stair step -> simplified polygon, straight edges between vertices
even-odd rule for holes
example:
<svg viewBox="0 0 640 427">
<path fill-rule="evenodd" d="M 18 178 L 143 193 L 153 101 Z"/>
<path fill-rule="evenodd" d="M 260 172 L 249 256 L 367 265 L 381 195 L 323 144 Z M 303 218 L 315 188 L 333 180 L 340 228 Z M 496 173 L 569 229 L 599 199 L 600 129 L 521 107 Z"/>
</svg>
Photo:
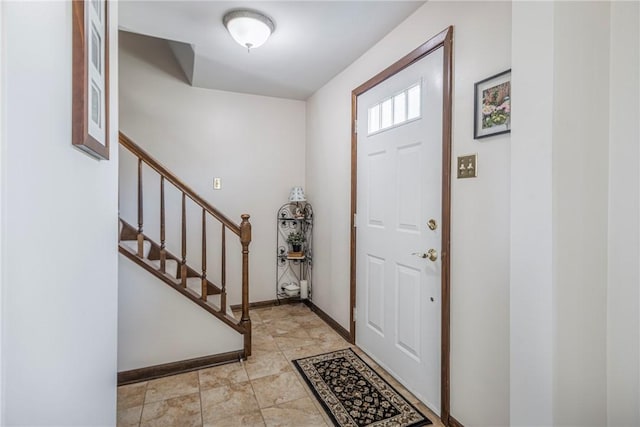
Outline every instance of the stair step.
<svg viewBox="0 0 640 427">
<path fill-rule="evenodd" d="M 137 253 L 138 248 L 138 244 L 136 240 L 122 240 L 119 242 L 135 253 Z M 144 240 L 143 243 L 143 258 L 147 258 L 149 254 L 151 247 L 151 242 Z"/>
<path fill-rule="evenodd" d="M 171 278 L 176 279 L 179 266 L 179 264 L 176 260 L 170 259 L 166 259 L 165 268 L 165 270 L 166 274 L 170 276 Z M 160 260 L 150 260 L 150 263 L 155 266 L 158 271 L 160 268 Z"/>
</svg>

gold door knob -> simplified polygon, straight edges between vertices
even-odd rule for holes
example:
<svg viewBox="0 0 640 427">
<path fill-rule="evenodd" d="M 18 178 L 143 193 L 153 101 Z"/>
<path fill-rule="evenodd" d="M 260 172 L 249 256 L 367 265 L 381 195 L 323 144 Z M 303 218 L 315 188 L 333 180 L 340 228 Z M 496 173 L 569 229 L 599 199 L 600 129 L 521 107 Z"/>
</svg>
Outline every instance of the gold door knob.
<svg viewBox="0 0 640 427">
<path fill-rule="evenodd" d="M 438 257 L 437 251 L 434 248 L 430 249 L 425 253 L 413 253 L 412 255 L 418 256 L 424 259 L 428 259 L 431 261 L 436 261 Z"/>
<path fill-rule="evenodd" d="M 435 219 L 430 219 L 427 224 L 428 228 L 431 230 L 436 230 L 437 227 L 437 223 Z"/>
</svg>

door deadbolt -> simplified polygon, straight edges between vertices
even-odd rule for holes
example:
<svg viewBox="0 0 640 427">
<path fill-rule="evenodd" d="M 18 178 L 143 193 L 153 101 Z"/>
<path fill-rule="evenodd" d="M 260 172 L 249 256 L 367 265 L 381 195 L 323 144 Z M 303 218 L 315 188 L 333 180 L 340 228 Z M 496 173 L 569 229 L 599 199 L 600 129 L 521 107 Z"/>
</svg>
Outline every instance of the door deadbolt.
<svg viewBox="0 0 640 427">
<path fill-rule="evenodd" d="M 436 261 L 438 257 L 437 251 L 434 248 L 430 249 L 425 253 L 413 253 L 412 255 L 418 256 L 424 259 L 428 259 L 431 261 Z"/>
<path fill-rule="evenodd" d="M 427 224 L 428 228 L 431 230 L 436 230 L 437 228 L 437 223 L 435 219 L 430 219 Z"/>
</svg>

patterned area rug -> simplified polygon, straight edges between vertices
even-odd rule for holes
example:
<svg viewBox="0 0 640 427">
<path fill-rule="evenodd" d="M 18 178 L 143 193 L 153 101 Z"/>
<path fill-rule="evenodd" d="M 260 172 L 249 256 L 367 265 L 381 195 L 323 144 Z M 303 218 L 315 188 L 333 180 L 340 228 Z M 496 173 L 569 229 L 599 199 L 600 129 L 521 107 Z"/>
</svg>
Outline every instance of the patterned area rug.
<svg viewBox="0 0 640 427">
<path fill-rule="evenodd" d="M 365 426 L 388 427 L 415 427 L 428 425 L 432 423 L 349 348 L 324 354 L 293 360 L 294 364 L 336 425 L 342 427 L 361 427 Z"/>
</svg>

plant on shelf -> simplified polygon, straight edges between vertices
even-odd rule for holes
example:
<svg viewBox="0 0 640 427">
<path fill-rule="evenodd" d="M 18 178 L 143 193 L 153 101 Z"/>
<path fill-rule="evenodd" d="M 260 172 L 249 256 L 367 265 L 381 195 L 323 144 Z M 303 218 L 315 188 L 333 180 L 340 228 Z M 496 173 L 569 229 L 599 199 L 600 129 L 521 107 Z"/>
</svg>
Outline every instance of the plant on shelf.
<svg viewBox="0 0 640 427">
<path fill-rule="evenodd" d="M 306 241 L 306 237 L 305 236 L 302 232 L 296 231 L 295 232 L 291 232 L 287 237 L 287 242 L 291 245 L 292 251 L 293 252 L 301 252 L 302 250 L 302 244 Z"/>
</svg>

